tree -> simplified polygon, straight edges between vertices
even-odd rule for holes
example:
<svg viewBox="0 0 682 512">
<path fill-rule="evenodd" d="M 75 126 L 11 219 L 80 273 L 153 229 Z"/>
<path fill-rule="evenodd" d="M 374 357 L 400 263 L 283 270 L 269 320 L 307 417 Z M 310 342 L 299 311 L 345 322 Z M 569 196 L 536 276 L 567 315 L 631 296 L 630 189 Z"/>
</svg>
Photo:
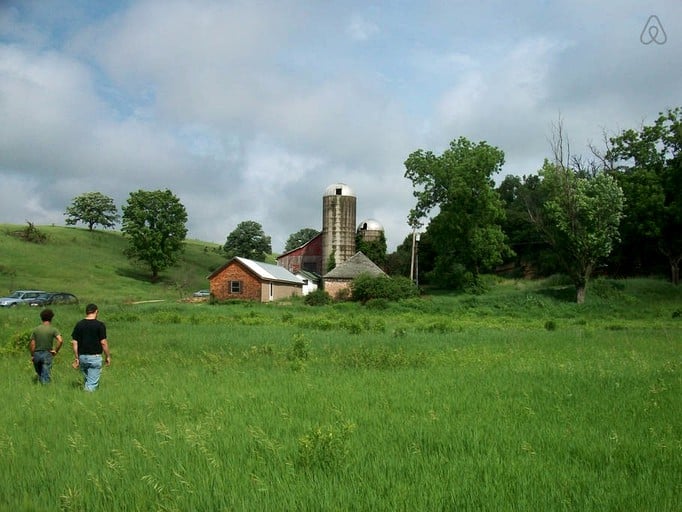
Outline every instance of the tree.
<svg viewBox="0 0 682 512">
<path fill-rule="evenodd" d="M 123 208 L 123 224 L 122 231 L 129 240 L 129 244 L 125 254 L 130 258 L 141 261 L 149 265 L 152 273 L 152 281 L 157 281 L 159 272 L 175 264 L 184 247 L 184 242 L 187 232 L 186 226 L 187 216 L 185 208 L 176 196 L 169 190 L 162 190 L 150 191 L 139 190 L 130 194 L 126 204 Z"/>
<path fill-rule="evenodd" d="M 533 275 L 549 275 L 560 271 L 556 258 L 551 248 L 543 238 L 537 228 L 531 221 L 528 212 L 528 205 L 534 205 L 534 211 L 547 200 L 538 175 L 518 176 L 508 175 L 501 183 L 497 190 L 504 205 L 505 213 L 505 218 L 502 224 L 502 228 L 515 255 L 514 261 L 524 274 L 529 273 Z"/>
<path fill-rule="evenodd" d="M 554 164 L 546 160 L 540 173 L 542 192 L 539 196 L 545 198 L 544 204 L 529 204 L 528 212 L 532 221 L 553 249 L 562 266 L 574 283 L 576 290 L 576 301 L 580 304 L 584 302 L 588 282 L 599 261 L 609 255 L 615 242 L 619 239 L 619 224 L 623 214 L 624 198 L 622 190 L 613 178 L 593 163 L 586 170 L 580 160 L 571 157 L 568 142 L 564 137 L 561 122 L 555 128 L 552 143 Z"/>
<path fill-rule="evenodd" d="M 295 233 L 291 234 L 287 240 L 284 250 L 284 252 L 288 252 L 300 247 L 308 242 L 317 236 L 320 232 L 312 228 L 303 228 Z"/>
<path fill-rule="evenodd" d="M 614 162 L 614 175 L 624 190 L 628 199 L 624 227 L 624 246 L 633 248 L 634 254 L 642 254 L 642 249 L 654 245 L 667 259 L 671 274 L 671 282 L 679 285 L 682 256 L 682 107 L 660 113 L 653 125 L 644 126 L 638 131 L 627 129 L 619 136 L 609 139 L 612 145 L 606 156 Z"/>
<path fill-rule="evenodd" d="M 440 211 L 429 223 L 427 231 L 436 255 L 434 264 L 433 277 L 446 286 L 463 286 L 467 280 L 477 280 L 479 273 L 492 268 L 502 262 L 503 256 L 511 252 L 500 225 L 505 216 L 500 198 L 493 186 L 492 176 L 500 170 L 504 160 L 504 152 L 484 142 L 475 144 L 461 136 L 440 156 L 421 150 L 412 153 L 405 162 L 405 177 L 412 181 L 417 202 L 408 219 L 409 225 L 418 226 L 423 218 L 436 208 Z"/>
<path fill-rule="evenodd" d="M 65 213 L 67 225 L 74 225 L 81 222 L 87 225 L 89 230 L 92 231 L 94 226 L 100 225 L 104 228 L 113 228 L 120 217 L 119 216 L 115 205 L 113 199 L 98 192 L 87 192 L 74 198 L 71 205 L 67 207 Z"/>
<path fill-rule="evenodd" d="M 271 242 L 271 238 L 265 235 L 261 225 L 254 221 L 243 221 L 228 235 L 223 248 L 229 259 L 237 256 L 257 261 L 265 261 L 267 255 L 272 253 Z"/>
<path fill-rule="evenodd" d="M 385 235 L 381 232 L 377 240 L 365 240 L 359 232 L 356 236 L 356 250 L 363 253 L 366 256 L 374 263 L 381 268 L 385 268 L 387 260 L 387 247 Z"/>
</svg>

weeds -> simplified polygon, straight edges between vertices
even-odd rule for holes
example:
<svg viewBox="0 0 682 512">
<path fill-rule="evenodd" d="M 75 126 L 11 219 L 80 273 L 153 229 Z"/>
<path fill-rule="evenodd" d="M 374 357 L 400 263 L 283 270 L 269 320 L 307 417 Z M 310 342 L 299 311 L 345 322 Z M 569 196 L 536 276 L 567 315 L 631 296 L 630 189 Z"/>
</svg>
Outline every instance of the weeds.
<svg viewBox="0 0 682 512">
<path fill-rule="evenodd" d="M 349 447 L 349 440 L 356 427 L 351 421 L 315 427 L 299 438 L 298 447 L 297 467 L 307 470 L 319 468 L 325 470 L 334 469 L 345 462 L 350 452 Z"/>
</svg>

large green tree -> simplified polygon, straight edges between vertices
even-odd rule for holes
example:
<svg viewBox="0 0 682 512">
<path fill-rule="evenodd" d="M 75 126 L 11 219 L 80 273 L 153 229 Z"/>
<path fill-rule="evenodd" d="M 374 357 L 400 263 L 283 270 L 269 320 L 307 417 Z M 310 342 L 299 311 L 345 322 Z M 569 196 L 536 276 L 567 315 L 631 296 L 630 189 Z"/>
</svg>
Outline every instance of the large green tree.
<svg viewBox="0 0 682 512">
<path fill-rule="evenodd" d="M 321 233 L 313 228 L 303 228 L 289 236 L 285 245 L 284 252 L 288 252 L 300 247 L 308 242 Z"/>
<path fill-rule="evenodd" d="M 235 229 L 228 235 L 223 248 L 229 259 L 237 256 L 257 261 L 265 261 L 267 255 L 272 253 L 271 242 L 271 238 L 264 233 L 262 226 L 257 222 L 249 220 L 239 223 Z"/>
<path fill-rule="evenodd" d="M 623 214 L 624 196 L 620 187 L 612 177 L 604 172 L 589 173 L 574 169 L 563 164 L 559 161 L 552 163 L 546 160 L 540 174 L 545 202 L 541 204 L 529 204 L 529 214 L 532 221 L 555 252 L 564 270 L 572 280 L 576 289 L 576 302 L 584 303 L 588 282 L 599 262 L 605 259 L 610 253 L 619 236 L 618 227 Z"/>
<path fill-rule="evenodd" d="M 493 175 L 499 172 L 504 162 L 504 153 L 499 149 L 482 142 L 475 144 L 461 136 L 450 144 L 440 157 L 429 151 L 418 150 L 410 155 L 405 163 L 405 177 L 412 181 L 417 202 L 408 219 L 410 225 L 417 226 L 433 211 L 439 212 L 430 221 L 427 230 L 435 255 L 433 280 L 449 287 L 463 286 L 471 279 L 476 280 L 480 272 L 491 269 L 502 261 L 504 255 L 511 252 L 500 225 L 504 218 L 503 204 L 494 188 Z"/>
<path fill-rule="evenodd" d="M 679 285 L 682 258 L 682 108 L 679 107 L 660 114 L 653 124 L 644 126 L 638 131 L 630 129 L 610 139 L 611 147 L 606 155 L 613 163 L 614 175 L 621 185 L 628 199 L 625 212 L 623 244 L 631 258 L 646 258 L 650 253 L 643 252 L 649 247 L 654 246 L 666 257 L 670 269 L 672 282 Z"/>
<path fill-rule="evenodd" d="M 67 225 L 74 225 L 81 222 L 87 225 L 91 232 L 96 225 L 100 225 L 104 228 L 113 228 L 119 219 L 118 211 L 114 203 L 113 199 L 99 192 L 87 192 L 74 198 L 70 206 L 68 206 L 64 214 L 67 217 L 65 221 Z"/>
<path fill-rule="evenodd" d="M 126 253 L 128 257 L 148 264 L 152 273 L 152 280 L 157 281 L 159 272 L 175 264 L 184 247 L 184 242 L 187 232 L 186 226 L 187 218 L 187 213 L 185 208 L 177 197 L 169 190 L 162 190 L 150 191 L 139 190 L 130 193 L 127 203 L 123 208 L 123 224 L 122 231 L 128 239 L 129 243 Z"/>
</svg>

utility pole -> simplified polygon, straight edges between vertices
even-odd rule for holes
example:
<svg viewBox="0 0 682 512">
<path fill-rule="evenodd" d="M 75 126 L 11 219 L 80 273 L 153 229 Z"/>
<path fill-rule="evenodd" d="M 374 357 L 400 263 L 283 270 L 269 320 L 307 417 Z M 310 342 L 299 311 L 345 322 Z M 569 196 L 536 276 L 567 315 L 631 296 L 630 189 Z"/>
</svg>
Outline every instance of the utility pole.
<svg viewBox="0 0 682 512">
<path fill-rule="evenodd" d="M 412 242 L 411 260 L 410 275 L 410 280 L 414 282 L 418 287 L 418 247 L 418 243 L 420 240 L 420 233 L 416 232 L 416 227 L 417 226 L 413 227 Z"/>
</svg>

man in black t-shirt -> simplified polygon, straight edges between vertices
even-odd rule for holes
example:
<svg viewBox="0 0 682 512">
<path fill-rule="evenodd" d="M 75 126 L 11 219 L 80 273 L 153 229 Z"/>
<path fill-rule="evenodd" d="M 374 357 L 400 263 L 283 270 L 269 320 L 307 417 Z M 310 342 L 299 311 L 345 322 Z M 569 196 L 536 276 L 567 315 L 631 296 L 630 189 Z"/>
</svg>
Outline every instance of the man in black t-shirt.
<svg viewBox="0 0 682 512">
<path fill-rule="evenodd" d="M 102 353 L 105 353 L 105 363 L 108 367 L 111 363 L 111 356 L 109 350 L 105 324 L 97 319 L 98 313 L 98 307 L 91 303 L 86 306 L 86 316 L 75 325 L 72 334 L 72 346 L 75 357 L 74 368 L 80 368 L 84 381 L 84 390 L 93 392 L 98 387 L 102 366 Z"/>
</svg>

